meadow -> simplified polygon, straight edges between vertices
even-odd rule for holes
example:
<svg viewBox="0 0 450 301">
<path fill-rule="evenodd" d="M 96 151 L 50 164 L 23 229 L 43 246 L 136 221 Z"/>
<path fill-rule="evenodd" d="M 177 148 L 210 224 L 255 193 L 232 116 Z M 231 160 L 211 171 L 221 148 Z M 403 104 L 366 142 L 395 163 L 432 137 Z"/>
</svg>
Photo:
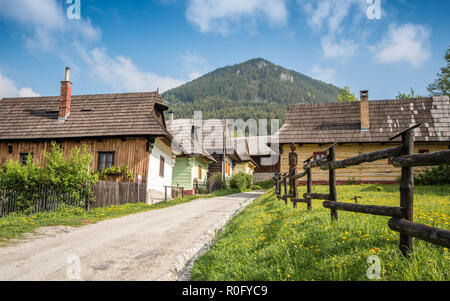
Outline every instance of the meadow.
<svg viewBox="0 0 450 301">
<path fill-rule="evenodd" d="M 191 276 L 191 280 L 235 280 L 302 281 L 316 280 L 361 281 L 368 280 L 368 270 L 372 272 L 375 267 L 373 261 L 368 263 L 368 258 L 374 254 L 380 259 L 379 272 L 379 280 L 389 280 L 410 281 L 414 280 L 431 281 L 450 281 L 450 254 L 448 249 L 422 241 L 414 238 L 414 253 L 408 258 L 403 257 L 399 251 L 399 233 L 389 230 L 388 223 L 389 217 L 376 216 L 339 211 L 339 221 L 333 222 L 330 217 L 330 210 L 323 207 L 321 201 L 313 201 L 313 211 L 307 212 L 305 204 L 299 204 L 295 210 L 290 202 L 287 206 L 283 201 L 278 201 L 272 187 L 261 197 L 232 219 L 224 231 L 219 234 L 213 247 L 196 261 Z M 414 221 L 449 230 L 450 214 L 450 185 L 442 186 L 416 186 L 414 197 Z M 399 206 L 399 185 L 342 185 L 337 188 L 338 201 L 353 202 L 355 196 L 362 196 L 358 203 L 376 205 Z M 313 186 L 313 192 L 328 193 L 328 186 Z M 302 195 L 306 190 L 302 187 L 300 191 Z"/>
</svg>

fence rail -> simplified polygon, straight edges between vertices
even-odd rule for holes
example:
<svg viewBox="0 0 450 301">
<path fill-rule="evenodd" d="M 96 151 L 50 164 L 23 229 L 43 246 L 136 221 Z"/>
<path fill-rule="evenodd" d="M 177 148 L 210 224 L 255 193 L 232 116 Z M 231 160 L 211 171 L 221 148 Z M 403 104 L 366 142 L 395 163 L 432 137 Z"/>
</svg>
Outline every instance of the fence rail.
<svg viewBox="0 0 450 301">
<path fill-rule="evenodd" d="M 338 221 L 338 210 L 392 217 L 387 224 L 391 229 L 400 233 L 400 240 L 399 247 L 404 257 L 413 252 L 413 237 L 435 244 L 450 248 L 450 231 L 413 222 L 413 209 L 414 189 L 413 166 L 430 166 L 450 163 L 450 151 L 444 151 L 426 154 L 413 154 L 414 146 L 413 130 L 422 124 L 417 124 L 389 138 L 392 140 L 402 136 L 402 145 L 374 152 L 362 154 L 358 156 L 339 161 L 335 161 L 335 143 L 328 147 L 323 152 L 328 152 L 327 157 L 312 161 L 313 155 L 304 161 L 304 172 L 297 174 L 295 168 L 291 169 L 289 173 L 282 175 L 278 171 L 274 176 L 277 198 L 284 200 L 287 205 L 289 197 L 295 208 L 298 202 L 307 203 L 307 209 L 311 211 L 311 200 L 325 200 L 322 205 L 330 210 L 332 220 Z M 391 157 L 394 167 L 401 167 L 400 206 L 395 207 L 357 204 L 357 196 L 354 203 L 337 202 L 336 183 L 336 170 L 379 160 Z M 317 167 L 323 170 L 329 170 L 329 194 L 312 193 L 312 169 Z M 296 180 L 307 175 L 307 192 L 303 194 L 303 199 L 298 198 L 298 185 Z M 288 194 L 287 180 L 294 186 Z M 282 184 L 284 188 L 284 194 L 282 194 Z"/>
</svg>

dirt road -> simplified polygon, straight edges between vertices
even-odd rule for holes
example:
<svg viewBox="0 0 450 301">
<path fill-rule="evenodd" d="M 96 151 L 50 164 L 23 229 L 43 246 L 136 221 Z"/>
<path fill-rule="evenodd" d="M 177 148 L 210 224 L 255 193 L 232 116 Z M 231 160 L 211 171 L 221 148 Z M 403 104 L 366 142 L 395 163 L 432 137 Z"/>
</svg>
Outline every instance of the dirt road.
<svg viewBox="0 0 450 301">
<path fill-rule="evenodd" d="M 230 217 L 254 199 L 260 196 L 263 192 L 251 192 L 207 199 L 200 199 L 172 207 L 127 216 L 77 228 L 63 227 L 54 227 L 40 230 L 43 236 L 17 244 L 0 248 L 0 280 L 177 280 L 179 273 L 190 259 L 209 243 L 217 230 L 224 226 Z"/>
</svg>

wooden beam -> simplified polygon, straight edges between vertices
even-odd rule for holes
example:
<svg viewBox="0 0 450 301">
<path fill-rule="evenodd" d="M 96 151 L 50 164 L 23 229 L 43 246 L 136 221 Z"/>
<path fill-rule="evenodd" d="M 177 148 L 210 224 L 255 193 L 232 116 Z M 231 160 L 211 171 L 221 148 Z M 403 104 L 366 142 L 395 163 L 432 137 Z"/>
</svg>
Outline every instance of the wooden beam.
<svg viewBox="0 0 450 301">
<path fill-rule="evenodd" d="M 308 171 L 307 170 L 295 176 L 296 179 L 299 179 L 305 177 L 307 175 Z"/>
<path fill-rule="evenodd" d="M 400 207 L 405 208 L 404 213 L 404 218 L 409 221 L 413 223 L 413 210 L 414 188 L 414 172 L 412 167 L 402 167 L 401 172 L 400 197 Z M 414 138 L 412 129 L 402 132 L 402 142 L 404 150 L 404 155 L 411 155 L 414 150 Z M 399 247 L 403 255 L 406 256 L 413 252 L 413 242 L 412 237 L 401 233 L 400 236 L 400 242 Z"/>
<path fill-rule="evenodd" d="M 402 167 L 425 166 L 432 166 L 439 165 L 450 164 L 450 151 L 442 151 L 438 152 L 429 153 L 421 154 L 416 154 L 399 156 L 392 159 L 392 162 L 395 167 Z"/>
<path fill-rule="evenodd" d="M 389 220 L 388 224 L 391 230 L 399 232 L 405 235 L 414 237 L 425 241 L 445 247 L 450 249 L 450 231 L 433 227 L 428 226 L 423 224 L 415 223 L 402 218 L 395 218 L 395 217 Z"/>
<path fill-rule="evenodd" d="M 364 163 L 371 162 L 379 160 L 397 156 L 401 154 L 403 150 L 403 146 L 399 146 L 374 152 L 362 154 L 356 157 L 350 158 L 344 160 L 338 161 L 332 161 L 324 162 L 319 165 L 322 170 L 337 169 L 346 168 L 350 166 L 358 165 Z"/>
<path fill-rule="evenodd" d="M 311 200 L 308 199 L 294 198 L 293 198 L 290 200 L 293 202 L 307 203 Z"/>
<path fill-rule="evenodd" d="M 328 159 L 329 158 L 325 157 L 318 160 L 313 161 L 305 164 L 303 168 L 306 170 L 312 168 L 317 167 L 328 161 Z"/>
<path fill-rule="evenodd" d="M 304 193 L 303 196 L 306 199 L 326 200 L 330 200 L 330 195 L 328 194 L 310 193 Z"/>
<path fill-rule="evenodd" d="M 326 208 L 361 213 L 384 216 L 396 217 L 403 218 L 403 208 L 399 207 L 380 206 L 372 205 L 359 204 L 327 201 L 323 202 L 323 206 Z"/>
<path fill-rule="evenodd" d="M 329 200 L 332 201 L 336 202 L 337 200 L 336 176 L 336 170 L 334 169 L 330 169 L 329 172 Z M 335 145 L 332 145 L 329 150 L 328 160 L 331 161 L 335 161 Z M 338 219 L 338 212 L 335 208 L 330 208 L 331 210 L 331 216 L 332 220 L 337 221 Z"/>
</svg>

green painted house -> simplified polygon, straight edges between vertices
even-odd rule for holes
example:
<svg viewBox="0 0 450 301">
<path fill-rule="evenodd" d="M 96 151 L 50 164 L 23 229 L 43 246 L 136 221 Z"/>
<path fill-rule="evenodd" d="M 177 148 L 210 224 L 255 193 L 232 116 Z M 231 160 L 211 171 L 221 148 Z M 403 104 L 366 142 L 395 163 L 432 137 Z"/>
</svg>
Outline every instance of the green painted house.
<svg viewBox="0 0 450 301">
<path fill-rule="evenodd" d="M 166 123 L 169 131 L 173 135 L 172 149 L 176 155 L 175 163 L 173 168 L 172 177 L 172 185 L 177 186 L 184 187 L 185 194 L 196 194 L 196 184 L 200 187 L 206 187 L 206 183 L 208 174 L 208 168 L 210 163 L 215 163 L 216 161 L 207 151 L 203 149 L 197 135 L 197 130 L 192 119 L 180 119 L 174 120 L 170 114 L 169 119 Z"/>
<path fill-rule="evenodd" d="M 207 179 L 208 165 L 211 161 L 199 156 L 177 156 L 173 170 L 172 179 L 172 185 L 176 186 L 178 185 L 184 187 L 185 190 L 185 194 L 195 194 L 195 184 L 193 183 L 198 183 L 200 187 L 205 187 Z"/>
</svg>

